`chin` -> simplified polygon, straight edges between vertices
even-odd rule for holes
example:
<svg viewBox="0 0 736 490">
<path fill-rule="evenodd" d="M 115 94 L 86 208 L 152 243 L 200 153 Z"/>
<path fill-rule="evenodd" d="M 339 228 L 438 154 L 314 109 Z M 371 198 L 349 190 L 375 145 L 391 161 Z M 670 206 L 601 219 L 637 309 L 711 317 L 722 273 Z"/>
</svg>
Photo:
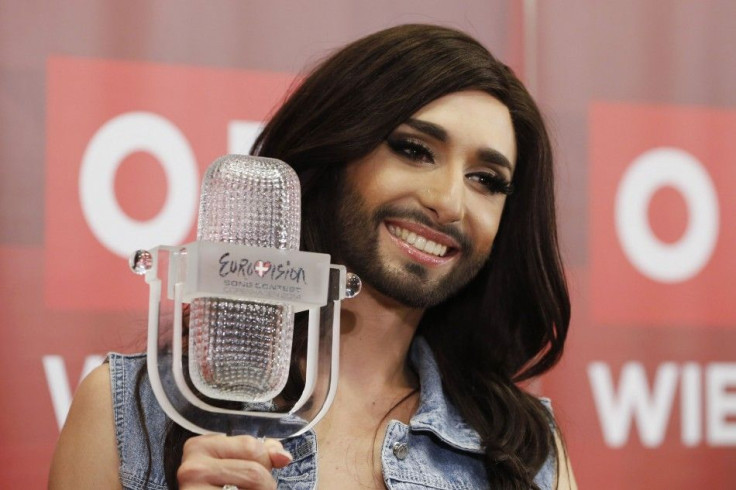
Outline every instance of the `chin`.
<svg viewBox="0 0 736 490">
<path fill-rule="evenodd" d="M 458 290 L 455 288 L 448 288 L 447 281 L 431 281 L 427 280 L 428 272 L 423 266 L 416 264 L 409 264 L 404 267 L 407 272 L 399 272 L 401 278 L 391 274 L 380 274 L 376 278 L 376 271 L 365 271 L 362 275 L 358 273 L 362 280 L 379 293 L 405 306 L 413 308 L 428 308 L 436 305 L 444 301 Z"/>
</svg>

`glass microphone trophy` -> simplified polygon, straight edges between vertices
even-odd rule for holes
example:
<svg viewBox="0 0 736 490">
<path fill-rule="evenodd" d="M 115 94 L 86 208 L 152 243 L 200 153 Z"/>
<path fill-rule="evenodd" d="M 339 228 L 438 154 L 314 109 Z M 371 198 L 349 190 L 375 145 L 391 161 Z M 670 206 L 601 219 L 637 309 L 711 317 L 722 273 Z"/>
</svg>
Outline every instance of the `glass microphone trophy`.
<svg viewBox="0 0 736 490">
<path fill-rule="evenodd" d="M 358 295 L 361 280 L 342 266 L 330 264 L 330 255 L 299 251 L 301 201 L 299 180 L 292 168 L 280 160 L 231 154 L 212 162 L 203 179 L 196 241 L 180 246 L 159 246 L 149 250 L 137 250 L 130 259 L 130 268 L 149 283 L 149 303 L 147 356 L 148 374 L 156 399 L 170 419 L 194 433 L 250 434 L 259 437 L 283 438 L 300 434 L 314 426 L 325 414 L 333 400 L 337 384 L 341 300 Z M 304 382 L 300 396 L 281 396 L 289 378 L 290 369 L 298 369 Z M 306 331 L 297 331 L 299 351 L 292 353 L 295 313 L 308 312 Z"/>
</svg>

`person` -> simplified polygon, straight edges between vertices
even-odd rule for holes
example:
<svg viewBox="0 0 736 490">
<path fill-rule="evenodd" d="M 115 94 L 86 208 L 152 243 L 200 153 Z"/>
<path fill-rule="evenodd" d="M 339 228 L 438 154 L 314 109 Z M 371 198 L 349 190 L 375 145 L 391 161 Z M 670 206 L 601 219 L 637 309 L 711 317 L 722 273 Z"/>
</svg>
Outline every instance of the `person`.
<svg viewBox="0 0 736 490">
<path fill-rule="evenodd" d="M 522 390 L 519 383 L 546 372 L 561 358 L 571 310 L 556 237 L 553 157 L 547 131 L 536 104 L 515 74 L 472 37 L 453 29 L 428 25 L 401 25 L 361 38 L 333 54 L 306 77 L 270 120 L 254 145 L 253 153 L 287 161 L 300 177 L 303 200 L 301 249 L 328 253 L 364 280 L 361 295 L 343 303 L 339 384 L 332 408 L 314 430 L 292 439 L 263 441 L 250 436 L 194 435 L 167 421 L 151 397 L 140 357 L 113 356 L 86 379 L 76 394 L 54 456 L 49 488 L 178 488 L 182 489 L 349 488 L 576 488 L 566 451 L 548 402 Z"/>
</svg>

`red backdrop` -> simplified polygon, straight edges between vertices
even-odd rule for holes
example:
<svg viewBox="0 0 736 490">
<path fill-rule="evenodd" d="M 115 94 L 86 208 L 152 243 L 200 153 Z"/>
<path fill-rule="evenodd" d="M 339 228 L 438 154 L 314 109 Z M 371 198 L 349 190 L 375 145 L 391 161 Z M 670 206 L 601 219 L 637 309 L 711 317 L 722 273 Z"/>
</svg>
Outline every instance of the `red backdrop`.
<svg viewBox="0 0 736 490">
<path fill-rule="evenodd" d="M 736 102 L 736 63 L 736 6 L 728 0 L 695 2 L 667 0 L 600 2 L 561 0 L 551 2 L 484 0 L 461 2 L 319 0 L 308 4 L 280 2 L 128 1 L 0 1 L 0 297 L 5 315 L 0 346 L 0 458 L 0 488 L 43 487 L 58 431 L 79 378 L 111 350 L 130 352 L 143 349 L 147 285 L 127 270 L 126 251 L 158 244 L 172 244 L 192 238 L 199 181 L 203 169 L 219 154 L 245 151 L 259 126 L 304 69 L 349 40 L 390 25 L 408 22 L 442 23 L 469 31 L 527 80 L 547 116 L 558 149 L 561 233 L 574 301 L 573 323 L 565 359 L 539 386 L 554 402 L 581 488 L 727 488 L 736 475 L 732 461 L 736 455 L 736 306 L 732 277 L 736 266 L 730 252 L 736 242 L 734 217 Z"/>
</svg>

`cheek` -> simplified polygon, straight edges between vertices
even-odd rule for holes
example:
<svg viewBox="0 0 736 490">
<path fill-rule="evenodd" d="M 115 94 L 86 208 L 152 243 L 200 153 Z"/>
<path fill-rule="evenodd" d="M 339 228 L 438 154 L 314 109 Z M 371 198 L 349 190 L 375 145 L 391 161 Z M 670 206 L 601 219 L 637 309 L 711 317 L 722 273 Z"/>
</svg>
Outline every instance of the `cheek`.
<svg viewBox="0 0 736 490">
<path fill-rule="evenodd" d="M 407 193 L 407 183 L 412 182 L 411 176 L 406 174 L 400 166 L 392 165 L 385 155 L 377 155 L 384 158 L 375 158 L 355 163 L 347 170 L 346 175 L 354 189 L 358 190 L 367 205 L 373 207 L 404 195 Z"/>
<path fill-rule="evenodd" d="M 503 209 L 503 202 L 489 206 L 485 206 L 476 208 L 483 211 L 476 214 L 472 222 L 472 227 L 474 238 L 475 247 L 478 252 L 484 254 L 490 253 L 494 241 L 498 230 Z"/>
</svg>

